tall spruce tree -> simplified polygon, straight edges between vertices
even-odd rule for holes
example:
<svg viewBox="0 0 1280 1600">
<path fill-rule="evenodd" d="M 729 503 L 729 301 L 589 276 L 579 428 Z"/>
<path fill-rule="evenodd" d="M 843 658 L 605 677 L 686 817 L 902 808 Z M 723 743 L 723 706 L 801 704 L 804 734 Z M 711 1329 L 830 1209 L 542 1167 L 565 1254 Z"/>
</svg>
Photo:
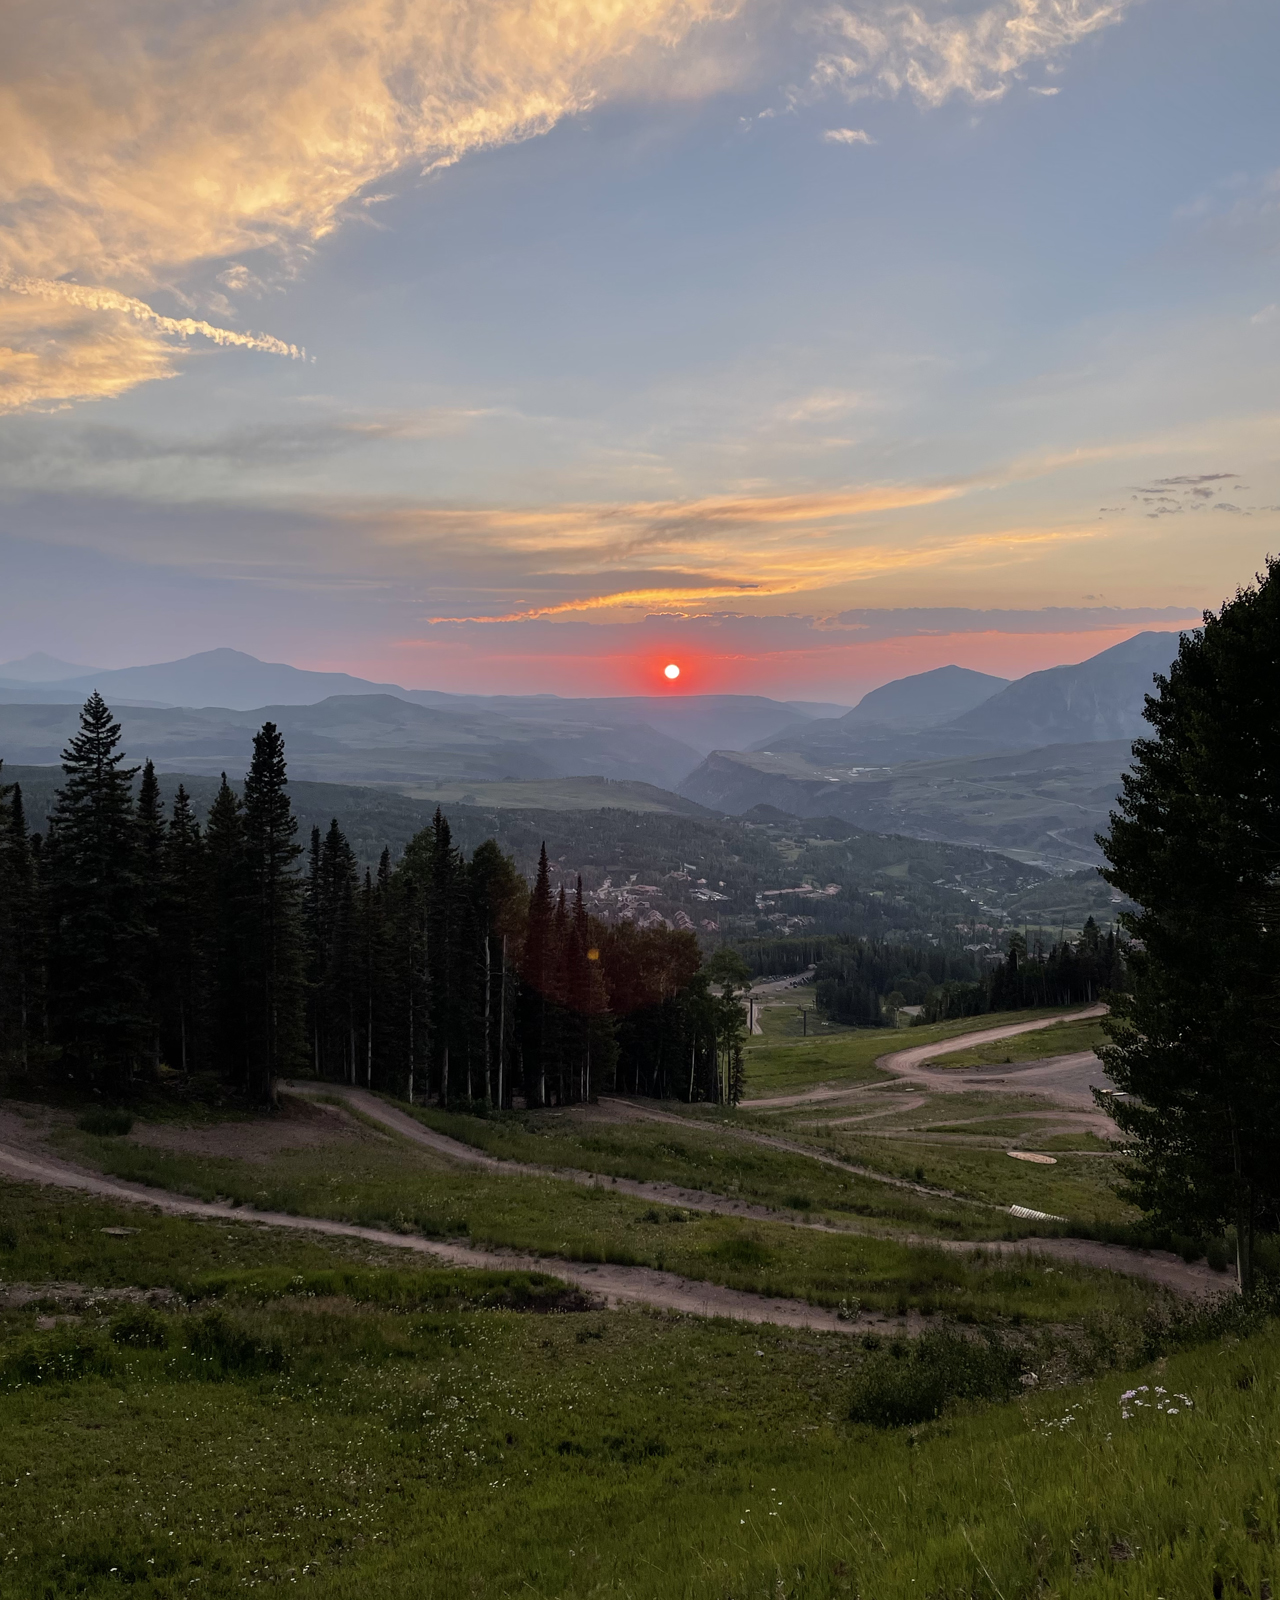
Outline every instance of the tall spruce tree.
<svg viewBox="0 0 1280 1600">
<path fill-rule="evenodd" d="M 477 966 L 480 974 L 481 1095 L 500 1107 L 510 1103 L 516 1015 L 510 972 L 522 930 L 528 888 L 513 863 L 491 839 L 476 848 L 468 867 L 468 890 L 479 947 Z"/>
<path fill-rule="evenodd" d="M 42 1058 L 42 952 L 40 903 L 36 853 L 28 832 L 20 784 L 0 785 L 0 1074 L 8 1067 L 27 1075 Z"/>
<path fill-rule="evenodd" d="M 48 856 L 50 1018 L 55 1042 L 69 1076 L 83 1086 L 117 1094 L 127 1087 L 148 1044 L 150 1029 L 144 969 L 147 930 L 141 906 L 140 852 L 131 785 L 138 768 L 125 768 L 119 729 L 101 695 L 95 692 L 82 709 L 79 730 L 63 753 L 64 786 L 59 790 L 51 825 Z"/>
<path fill-rule="evenodd" d="M 148 758 L 144 764 L 136 802 L 138 901 L 138 914 L 141 924 L 140 968 L 145 992 L 148 1027 L 148 1057 L 153 1077 L 158 1075 L 161 1053 L 161 1016 L 165 1006 L 165 976 L 161 955 L 162 923 L 167 895 L 165 845 L 167 826 L 154 763 Z"/>
<path fill-rule="evenodd" d="M 1241 1286 L 1251 1287 L 1253 1233 L 1280 1229 L 1280 791 L 1280 561 L 1271 560 L 1266 577 L 1204 620 L 1204 628 L 1182 635 L 1177 659 L 1145 709 L 1155 734 L 1134 744 L 1135 760 L 1102 846 L 1110 864 L 1102 875 L 1142 907 L 1121 920 L 1139 942 L 1129 958 L 1131 993 L 1113 1000 L 1103 1061 L 1124 1097 L 1105 1102 L 1129 1143 L 1130 1192 L 1148 1213 L 1183 1232 L 1235 1227 Z"/>
<path fill-rule="evenodd" d="M 476 977 L 470 957 L 470 919 L 463 859 L 453 843 L 449 823 L 438 808 L 430 826 L 428 848 L 429 886 L 426 904 L 425 962 L 430 1000 L 429 1045 L 432 1077 L 441 1106 L 459 1097 L 470 1097 L 470 1005 Z"/>
<path fill-rule="evenodd" d="M 251 911 L 246 923 L 245 1004 L 248 1021 L 246 1089 L 252 1097 L 274 1104 L 276 1079 L 296 1069 L 305 1058 L 305 1035 L 301 880 L 294 869 L 302 848 L 296 841 L 297 824 L 289 801 L 283 739 L 276 725 L 268 721 L 254 737 L 252 760 L 244 783 L 243 822 L 245 873 Z"/>
<path fill-rule="evenodd" d="M 552 1033 L 553 924 L 554 908 L 550 885 L 549 864 L 544 840 L 540 850 L 538 870 L 529 903 L 521 965 L 520 1005 L 521 1013 L 520 1041 L 522 1078 L 526 1104 L 532 1108 L 547 1104 L 547 1075 Z"/>
<path fill-rule="evenodd" d="M 250 1020 L 246 1011 L 249 949 L 245 940 L 254 909 L 247 865 L 242 803 L 224 774 L 206 822 L 203 856 L 204 876 L 208 1052 L 213 1068 L 232 1083 L 242 1087 L 248 1083 Z"/>
<path fill-rule="evenodd" d="M 186 789 L 180 784 L 175 795 L 164 842 L 162 890 L 158 914 L 159 944 L 157 963 L 161 980 L 161 994 L 158 1012 L 162 1051 L 166 1060 L 186 1077 L 206 1060 L 205 1035 L 208 1021 L 207 988 L 210 906 L 208 900 L 203 838 Z"/>
</svg>

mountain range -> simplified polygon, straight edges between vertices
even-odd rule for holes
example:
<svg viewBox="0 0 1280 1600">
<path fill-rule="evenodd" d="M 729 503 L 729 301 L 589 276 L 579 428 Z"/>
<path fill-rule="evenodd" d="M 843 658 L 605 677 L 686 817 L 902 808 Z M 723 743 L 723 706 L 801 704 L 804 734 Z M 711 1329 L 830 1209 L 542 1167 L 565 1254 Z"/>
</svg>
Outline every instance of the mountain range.
<svg viewBox="0 0 1280 1600">
<path fill-rule="evenodd" d="M 521 803 L 515 785 L 584 777 L 652 785 L 719 813 L 746 815 L 763 806 L 796 817 L 835 817 L 871 830 L 1005 850 L 1064 869 L 1098 860 L 1093 834 L 1105 824 L 1155 674 L 1166 671 L 1177 650 L 1177 633 L 1143 633 L 1079 663 L 1033 673 L 1013 681 L 951 665 L 894 681 L 865 694 L 855 707 L 742 695 L 597 697 L 455 695 L 266 663 L 234 650 L 217 650 L 149 667 L 88 671 L 44 656 L 0 666 L 0 754 L 8 764 L 56 765 L 88 693 L 99 688 L 119 718 L 130 760 L 152 759 L 161 771 L 243 773 L 256 729 L 270 719 L 284 732 L 293 777 L 316 782 L 383 785 L 423 797 L 443 789 L 472 798 L 487 784 L 504 786 L 494 804 Z"/>
</svg>

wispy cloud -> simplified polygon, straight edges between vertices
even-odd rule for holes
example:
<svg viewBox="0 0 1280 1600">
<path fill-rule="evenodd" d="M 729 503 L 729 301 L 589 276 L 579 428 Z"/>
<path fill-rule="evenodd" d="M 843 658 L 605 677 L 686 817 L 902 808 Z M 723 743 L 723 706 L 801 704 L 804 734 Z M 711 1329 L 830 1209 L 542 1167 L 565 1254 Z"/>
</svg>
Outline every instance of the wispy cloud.
<svg viewBox="0 0 1280 1600">
<path fill-rule="evenodd" d="M 878 143 L 865 130 L 841 127 L 824 131 L 823 138 L 826 142 L 847 145 L 861 144 L 869 146 Z"/>
<path fill-rule="evenodd" d="M 838 89 L 855 98 L 869 94 L 894 96 L 906 91 L 926 105 L 937 106 L 955 94 L 981 102 L 1001 97 L 1026 66 L 1058 59 L 1087 37 L 1120 22 L 1136 0 L 1006 0 L 960 13 L 938 0 L 916 5 L 858 6 L 834 5 L 823 16 L 833 42 L 815 68 L 813 83 L 818 90 Z"/>
<path fill-rule="evenodd" d="M 10 17 L 0 102 L 0 265 L 9 285 L 0 295 L 0 390 L 9 406 L 111 394 L 175 370 L 169 338 L 196 334 L 222 343 L 292 354 L 286 342 L 216 327 L 197 318 L 166 318 L 139 297 L 189 282 L 197 266 L 267 249 L 288 267 L 337 225 L 364 188 L 402 167 L 439 168 L 472 151 L 534 136 L 594 102 L 603 81 L 617 82 L 642 46 L 669 52 L 701 24 L 733 13 L 737 0 L 474 0 L 462 7 L 421 0 L 235 0 L 213 8 L 188 1 L 151 13 L 131 0 L 20 0 Z M 252 292 L 263 273 L 233 262 L 220 275 L 231 292 Z M 15 305 L 14 289 L 51 301 L 42 319 Z"/>
</svg>

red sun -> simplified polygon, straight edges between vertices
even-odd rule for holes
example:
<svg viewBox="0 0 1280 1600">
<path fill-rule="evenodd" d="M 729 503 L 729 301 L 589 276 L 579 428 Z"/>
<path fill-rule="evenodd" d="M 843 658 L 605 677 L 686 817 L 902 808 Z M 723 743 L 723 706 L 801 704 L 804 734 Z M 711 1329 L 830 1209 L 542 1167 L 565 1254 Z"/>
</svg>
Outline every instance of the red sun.
<svg viewBox="0 0 1280 1600">
<path fill-rule="evenodd" d="M 679 678 L 681 670 L 677 664 L 673 663 L 669 663 L 663 669 L 663 674 L 666 679 L 673 681 Z"/>
</svg>

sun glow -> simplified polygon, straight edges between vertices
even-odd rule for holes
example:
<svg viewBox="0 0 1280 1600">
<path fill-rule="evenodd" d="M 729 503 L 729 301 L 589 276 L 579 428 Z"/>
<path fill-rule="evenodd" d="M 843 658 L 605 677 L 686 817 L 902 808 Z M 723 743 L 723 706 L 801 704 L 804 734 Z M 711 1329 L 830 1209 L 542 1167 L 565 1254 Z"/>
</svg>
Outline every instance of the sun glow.
<svg viewBox="0 0 1280 1600">
<path fill-rule="evenodd" d="M 663 670 L 664 676 L 669 680 L 673 681 L 679 678 L 681 669 L 676 663 L 668 663 Z"/>
</svg>

